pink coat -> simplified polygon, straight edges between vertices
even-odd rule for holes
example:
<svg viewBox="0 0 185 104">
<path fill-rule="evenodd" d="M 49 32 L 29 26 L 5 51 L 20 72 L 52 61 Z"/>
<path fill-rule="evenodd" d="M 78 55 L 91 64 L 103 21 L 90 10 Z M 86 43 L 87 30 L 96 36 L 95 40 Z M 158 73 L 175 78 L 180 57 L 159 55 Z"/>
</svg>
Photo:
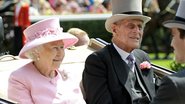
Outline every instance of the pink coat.
<svg viewBox="0 0 185 104">
<path fill-rule="evenodd" d="M 32 63 L 30 63 L 26 65 L 15 71 L 11 73 L 9 80 L 8 93 L 8 98 L 17 102 L 20 104 L 85 104 L 85 102 L 83 99 L 80 89 L 78 85 L 73 83 L 70 79 L 68 80 L 63 80 L 60 74 L 58 72 L 58 74 L 55 78 L 51 79 L 44 76 L 39 73 Z"/>
</svg>

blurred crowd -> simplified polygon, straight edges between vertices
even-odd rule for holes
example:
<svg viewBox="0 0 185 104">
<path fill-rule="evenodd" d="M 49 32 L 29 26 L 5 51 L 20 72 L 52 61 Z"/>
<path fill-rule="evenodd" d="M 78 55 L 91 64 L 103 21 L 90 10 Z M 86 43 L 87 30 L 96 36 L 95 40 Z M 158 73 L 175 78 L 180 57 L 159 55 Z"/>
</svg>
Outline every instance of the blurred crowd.
<svg viewBox="0 0 185 104">
<path fill-rule="evenodd" d="M 111 9 L 110 0 L 2 0 L 0 1 L 2 6 L 3 4 L 4 3 L 12 1 L 16 2 L 16 4 L 25 4 L 25 3 L 29 5 L 29 14 L 32 15 L 53 15 L 70 14 L 76 14 L 93 13 L 107 13 L 111 12 Z"/>
<path fill-rule="evenodd" d="M 81 14 L 90 13 L 88 14 L 110 13 L 111 9 L 110 0 L 0 0 L 0 15 L 3 19 L 5 31 L 4 33 L 6 42 L 3 41 L 2 45 L 11 49 L 13 50 L 9 52 L 14 55 L 17 55 L 20 50 L 25 43 L 25 40 L 26 42 L 23 32 L 24 28 L 25 29 L 31 24 L 31 20 L 29 18 L 30 16 L 49 15 L 58 15 L 77 14 Z M 7 48 L 3 49 L 0 48 L 0 52 L 2 50 L 8 50 L 6 49 Z M 14 43 L 11 45 L 8 43 L 10 42 Z M 9 40 L 13 39 L 13 41 Z M 14 47 L 13 49 L 10 47 Z"/>
</svg>

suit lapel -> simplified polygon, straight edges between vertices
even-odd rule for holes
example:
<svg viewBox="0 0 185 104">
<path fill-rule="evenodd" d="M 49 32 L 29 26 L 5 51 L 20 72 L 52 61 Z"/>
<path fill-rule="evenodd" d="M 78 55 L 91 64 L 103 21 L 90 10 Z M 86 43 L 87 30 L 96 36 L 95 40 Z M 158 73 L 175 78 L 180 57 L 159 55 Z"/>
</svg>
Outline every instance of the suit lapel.
<svg viewBox="0 0 185 104">
<path fill-rule="evenodd" d="M 114 47 L 112 43 L 109 47 L 109 51 L 111 55 L 114 68 L 115 71 L 118 78 L 121 83 L 127 90 L 130 94 L 131 96 L 130 81 L 128 78 L 128 75 L 132 75 L 130 74 L 131 72 L 127 64 L 128 63 L 124 63 L 126 62 L 122 60 L 121 57 Z M 154 96 L 154 93 L 152 89 L 154 89 L 154 85 L 153 87 L 149 81 L 147 76 L 143 76 L 141 71 L 139 67 L 138 67 L 141 62 L 137 57 L 136 60 L 136 69 L 138 73 L 138 75 L 140 78 L 141 82 L 142 82 L 144 87 L 148 93 L 151 99 L 152 96 Z M 137 54 L 137 56 L 141 56 L 139 55 Z"/>
<path fill-rule="evenodd" d="M 128 78 L 128 74 L 129 76 L 131 72 L 128 66 L 125 62 L 125 61 L 122 60 L 121 57 L 113 46 L 112 44 L 109 49 L 109 50 L 111 54 L 112 59 L 114 68 L 118 78 L 121 83 L 127 90 L 130 94 L 131 96 L 130 81 Z"/>
<path fill-rule="evenodd" d="M 136 69 L 138 73 L 138 75 L 144 87 L 148 93 L 150 97 L 151 100 L 152 95 L 149 94 L 152 94 L 152 91 L 149 89 L 152 88 L 150 83 L 149 82 L 148 77 L 142 75 L 142 73 L 139 67 L 139 64 L 142 63 L 138 60 L 137 59 L 136 57 L 136 66 L 135 64 L 136 68 Z"/>
</svg>

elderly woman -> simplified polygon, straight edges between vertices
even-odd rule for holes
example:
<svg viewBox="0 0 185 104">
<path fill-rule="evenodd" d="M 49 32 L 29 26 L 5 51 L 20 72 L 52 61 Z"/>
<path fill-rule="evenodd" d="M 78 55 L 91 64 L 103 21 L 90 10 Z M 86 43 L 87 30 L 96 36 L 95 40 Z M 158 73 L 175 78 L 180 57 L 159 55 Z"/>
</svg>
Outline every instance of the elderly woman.
<svg viewBox="0 0 185 104">
<path fill-rule="evenodd" d="M 65 54 L 64 50 L 68 47 L 73 45 L 79 40 L 75 37 L 67 33 L 62 32 L 62 28 L 60 26 L 59 19 L 54 18 L 43 20 L 32 25 L 25 29 L 24 32 L 27 42 L 21 50 L 19 54 L 20 58 L 32 59 L 33 61 L 25 65 L 11 73 L 9 80 L 8 94 L 8 98 L 17 102 L 20 104 L 84 104 L 84 102 L 79 86 L 75 86 L 72 81 L 67 78 L 67 74 L 63 72 L 59 74 L 59 68 Z"/>
</svg>

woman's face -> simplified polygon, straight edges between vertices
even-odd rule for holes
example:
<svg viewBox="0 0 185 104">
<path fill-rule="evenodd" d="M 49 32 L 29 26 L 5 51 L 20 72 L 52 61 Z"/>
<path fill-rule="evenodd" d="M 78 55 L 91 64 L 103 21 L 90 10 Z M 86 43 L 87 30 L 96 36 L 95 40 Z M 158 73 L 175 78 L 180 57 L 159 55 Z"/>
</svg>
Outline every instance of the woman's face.
<svg viewBox="0 0 185 104">
<path fill-rule="evenodd" d="M 65 54 L 64 49 L 64 45 L 63 41 L 54 41 L 56 42 L 51 42 L 43 45 L 43 47 L 41 47 L 41 49 L 38 54 L 39 54 L 39 61 L 38 59 L 39 64 L 43 67 L 42 68 L 49 70 L 55 70 L 59 68 L 61 63 L 63 59 Z"/>
<path fill-rule="evenodd" d="M 185 54 L 184 56 L 185 48 L 185 39 L 181 39 L 180 36 L 180 32 L 177 28 L 172 28 L 171 30 L 173 31 L 171 33 L 172 37 L 171 46 L 173 47 L 175 56 L 175 60 L 179 63 L 185 63 Z"/>
</svg>

